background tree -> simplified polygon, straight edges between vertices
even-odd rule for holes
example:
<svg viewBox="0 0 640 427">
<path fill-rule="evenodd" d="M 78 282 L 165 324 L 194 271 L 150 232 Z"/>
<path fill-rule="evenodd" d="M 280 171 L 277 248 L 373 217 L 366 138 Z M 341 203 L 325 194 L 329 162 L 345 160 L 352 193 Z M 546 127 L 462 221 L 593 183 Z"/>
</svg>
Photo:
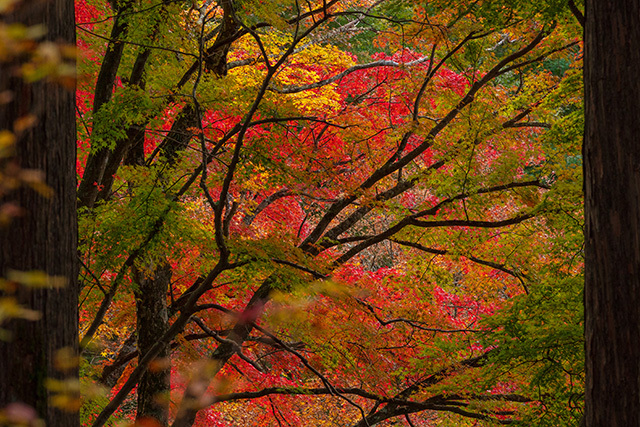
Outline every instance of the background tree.
<svg viewBox="0 0 640 427">
<path fill-rule="evenodd" d="M 77 376 L 78 323 L 76 187 L 75 167 L 76 143 L 74 84 L 75 74 L 73 46 L 75 41 L 73 1 L 41 2 L 4 2 L 1 7 L 0 32 L 14 36 L 2 39 L 0 62 L 0 139 L 2 175 L 0 183 L 0 206 L 4 216 L 0 230 L 0 284 L 3 316 L 17 312 L 18 316 L 2 323 L 2 336 L 0 340 L 0 408 L 4 408 L 3 420 L 12 423 L 35 422 L 36 416 L 51 425 L 77 426 L 79 402 Z M 31 414 L 28 407 L 36 409 Z"/>
<path fill-rule="evenodd" d="M 637 403 L 640 396 L 640 343 L 636 338 L 640 332 L 640 242 L 638 165 L 640 161 L 640 150 L 637 143 L 640 130 L 640 83 L 632 71 L 640 62 L 640 31 L 633 19 L 640 11 L 638 2 L 613 1 L 607 2 L 587 1 L 585 32 L 585 135 L 583 152 L 585 161 L 585 263 L 586 402 L 586 426 L 626 426 L 640 424 L 640 409 Z"/>
</svg>

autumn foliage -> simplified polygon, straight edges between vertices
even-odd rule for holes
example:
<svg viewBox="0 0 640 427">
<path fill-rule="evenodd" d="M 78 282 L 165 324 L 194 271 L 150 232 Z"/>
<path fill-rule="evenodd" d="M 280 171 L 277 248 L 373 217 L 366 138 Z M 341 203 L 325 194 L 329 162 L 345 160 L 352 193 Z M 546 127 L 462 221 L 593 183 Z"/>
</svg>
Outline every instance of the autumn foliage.
<svg viewBox="0 0 640 427">
<path fill-rule="evenodd" d="M 579 279 L 581 273 L 580 138 L 581 55 L 576 18 L 551 2 L 519 8 L 482 1 L 287 1 L 255 0 L 182 3 L 76 1 L 81 78 L 77 88 L 79 189 L 82 278 L 80 309 L 83 382 L 87 390 L 82 415 L 84 424 L 98 426 L 123 420 L 140 425 L 264 426 L 289 425 L 474 425 L 536 420 L 537 425 L 573 425 L 579 417 L 582 375 Z"/>
</svg>

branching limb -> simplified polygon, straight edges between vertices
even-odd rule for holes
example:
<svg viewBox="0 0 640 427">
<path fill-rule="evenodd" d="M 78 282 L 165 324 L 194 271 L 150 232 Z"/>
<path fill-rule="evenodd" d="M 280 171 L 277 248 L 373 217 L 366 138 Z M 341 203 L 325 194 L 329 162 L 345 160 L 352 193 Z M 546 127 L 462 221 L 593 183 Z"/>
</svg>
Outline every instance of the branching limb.
<svg viewBox="0 0 640 427">
<path fill-rule="evenodd" d="M 131 391 L 137 384 L 151 361 L 155 359 L 158 353 L 181 332 L 189 320 L 198 299 L 207 291 L 222 272 L 228 267 L 226 263 L 219 262 L 200 283 L 197 288 L 191 293 L 189 298 L 184 305 L 184 309 L 169 328 L 166 333 L 159 337 L 158 341 L 143 357 L 139 358 L 137 366 L 118 392 L 105 407 L 100 413 L 92 425 L 92 427 L 102 427 L 122 403 Z"/>
<path fill-rule="evenodd" d="M 336 395 L 359 410 L 363 419 L 366 419 L 366 415 L 362 407 L 355 402 L 354 401 L 338 391 L 329 381 L 326 377 L 310 364 L 308 360 L 299 352 L 288 345 L 274 335 L 259 326 L 254 324 L 254 327 L 265 335 L 272 339 L 284 349 L 298 358 L 304 366 L 318 377 L 328 390 L 334 391 L 330 394 Z"/>
<path fill-rule="evenodd" d="M 320 396 L 325 395 L 335 395 L 336 392 L 345 395 L 353 395 L 377 401 L 384 401 L 384 397 L 373 394 L 359 388 L 327 388 L 283 387 L 271 387 L 257 391 L 239 392 L 219 395 L 215 397 L 215 402 L 221 402 L 241 400 L 248 400 L 271 395 L 293 395 L 291 396 L 308 395 Z"/>
<path fill-rule="evenodd" d="M 233 341 L 225 339 L 219 334 L 211 329 L 205 324 L 203 320 L 196 316 L 192 316 L 191 319 L 209 336 L 213 338 L 220 343 L 224 343 L 232 345 L 236 350 L 237 356 L 258 371 L 263 373 L 266 371 L 254 361 L 244 354 L 240 345 L 239 345 Z"/>
<path fill-rule="evenodd" d="M 465 95 L 449 113 L 436 123 L 424 138 L 423 142 L 403 156 L 399 158 L 394 154 L 381 166 L 365 179 L 352 194 L 344 196 L 331 205 L 315 227 L 304 240 L 299 247 L 306 251 L 310 251 L 321 237 L 329 225 L 345 208 L 358 199 L 357 193 L 366 191 L 386 177 L 404 167 L 421 155 L 430 147 L 437 136 L 457 117 L 461 110 L 473 101 L 477 93 L 494 79 L 505 73 L 504 68 L 509 64 L 526 55 L 542 42 L 552 29 L 545 28 L 541 31 L 526 45 L 519 50 L 507 56 L 496 64 L 479 80 L 473 83 Z M 403 138 L 409 138 L 406 134 Z"/>
<path fill-rule="evenodd" d="M 472 329 L 448 329 L 436 328 L 425 326 L 424 322 L 406 319 L 404 318 L 398 318 L 387 320 L 383 320 L 375 311 L 374 307 L 370 304 L 361 299 L 357 299 L 358 302 L 367 309 L 382 326 L 384 326 L 396 323 L 401 323 L 406 324 L 416 329 L 417 329 L 429 332 L 446 333 L 472 333 L 481 332 L 480 330 Z"/>
<path fill-rule="evenodd" d="M 338 258 L 334 263 L 339 266 L 344 263 L 372 245 L 379 243 L 390 238 L 400 232 L 401 230 L 410 225 L 423 228 L 450 227 L 498 228 L 518 224 L 526 220 L 534 217 L 536 215 L 529 213 L 523 213 L 508 219 L 499 221 L 460 220 L 425 221 L 417 219 L 413 215 L 402 219 L 398 223 L 384 231 L 364 241 L 350 249 Z"/>
<path fill-rule="evenodd" d="M 245 215 L 242 221 L 244 226 L 249 226 L 261 212 L 277 200 L 291 195 L 291 192 L 287 188 L 283 188 L 278 190 L 270 195 L 264 198 L 249 214 Z"/>
<path fill-rule="evenodd" d="M 104 296 L 108 293 L 102 285 L 100 281 L 91 270 L 84 262 L 81 257 L 78 256 L 78 259 L 81 265 L 88 274 L 90 275 L 94 282 L 97 287 L 98 287 Z"/>
<path fill-rule="evenodd" d="M 523 279 L 525 279 L 526 275 L 510 268 L 506 267 L 506 265 L 486 260 L 473 256 L 467 256 L 468 259 L 478 264 L 487 266 L 505 273 L 519 280 L 526 294 L 530 293 Z M 438 249 L 427 247 L 418 243 L 392 238 L 388 239 L 394 243 L 423 251 L 429 253 L 437 255 L 447 255 L 449 251 L 442 249 Z"/>
</svg>

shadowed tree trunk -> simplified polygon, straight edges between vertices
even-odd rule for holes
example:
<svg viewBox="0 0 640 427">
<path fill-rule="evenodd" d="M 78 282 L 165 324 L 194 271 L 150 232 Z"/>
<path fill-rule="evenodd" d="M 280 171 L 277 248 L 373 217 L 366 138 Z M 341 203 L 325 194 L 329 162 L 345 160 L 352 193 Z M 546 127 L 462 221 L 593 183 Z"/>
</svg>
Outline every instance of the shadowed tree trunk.
<svg viewBox="0 0 640 427">
<path fill-rule="evenodd" d="M 136 293 L 137 315 L 138 347 L 139 355 L 144 355 L 168 329 L 167 291 L 171 280 L 172 272 L 170 265 L 166 263 L 155 268 L 152 272 L 143 272 L 134 268 L 136 282 L 139 288 Z M 153 418 L 162 426 L 168 425 L 169 398 L 170 386 L 170 345 L 166 344 L 143 375 L 138 386 L 137 413 L 137 418 Z"/>
<path fill-rule="evenodd" d="M 640 63 L 640 2 L 621 0 L 586 0 L 585 47 L 585 133 L 584 150 L 586 238 L 585 263 L 586 400 L 585 422 L 587 427 L 624 427 L 640 425 L 640 80 L 636 74 Z"/>
<path fill-rule="evenodd" d="M 14 271 L 30 272 L 41 271 L 50 276 L 63 276 L 66 280 L 66 287 L 56 287 L 50 278 L 38 287 L 17 286 L 14 295 L 20 305 L 40 313 L 40 320 L 13 319 L 1 325 L 11 336 L 0 341 L 0 409 L 9 405 L 19 407 L 18 402 L 35 408 L 38 417 L 51 426 L 79 426 L 78 412 L 70 408 L 64 410 L 50 402 L 53 392 L 44 386 L 47 379 L 77 379 L 78 368 L 71 355 L 77 354 L 78 334 L 76 187 L 75 165 L 76 159 L 75 101 L 74 92 L 55 83 L 42 80 L 28 85 L 16 73 L 19 63 L 0 64 L 0 90 L 3 100 L 0 104 L 0 128 L 16 133 L 15 156 L 1 162 L 15 162 L 22 171 L 33 169 L 43 172 L 43 180 L 53 190 L 50 196 L 44 196 L 25 185 L 19 189 L 0 196 L 0 204 L 17 203 L 22 209 L 21 214 L 0 230 L 0 277 L 15 277 Z M 74 6 L 71 0 L 29 1 L 19 3 L 7 20 L 28 25 L 45 25 L 47 32 L 45 39 L 56 43 L 75 44 Z M 19 119 L 30 115 L 36 118 L 34 124 L 22 130 Z M 56 355 L 61 348 L 68 350 L 60 361 L 69 363 L 66 367 L 56 363 Z M 67 388 L 69 398 L 77 397 L 71 389 Z M 12 293 L 11 289 L 4 287 L 5 292 Z"/>
<path fill-rule="evenodd" d="M 133 2 L 129 1 L 122 1 L 114 11 L 116 13 L 108 45 L 103 58 L 95 87 L 93 110 L 94 116 L 102 106 L 109 102 L 112 96 L 117 74 L 123 54 L 125 45 L 124 40 L 129 29 L 129 22 L 126 16 L 131 13 Z M 105 173 L 111 152 L 108 147 L 100 147 L 89 154 L 83 176 L 78 187 L 78 197 L 80 206 L 92 208 L 96 201 L 100 185 Z"/>
</svg>

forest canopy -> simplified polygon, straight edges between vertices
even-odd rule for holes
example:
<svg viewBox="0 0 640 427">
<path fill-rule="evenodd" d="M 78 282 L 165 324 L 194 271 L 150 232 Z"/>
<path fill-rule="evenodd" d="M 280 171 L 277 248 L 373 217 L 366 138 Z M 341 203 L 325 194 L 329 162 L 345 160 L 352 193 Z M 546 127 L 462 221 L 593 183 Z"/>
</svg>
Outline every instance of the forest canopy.
<svg viewBox="0 0 640 427">
<path fill-rule="evenodd" d="M 584 392 L 582 185 L 582 3 L 551 0 L 537 2 L 458 0 L 418 2 L 403 0 L 231 0 L 182 2 L 147 0 L 75 0 L 79 77 L 76 95 L 80 281 L 81 423 L 93 426 L 128 424 L 188 426 L 372 426 L 577 425 L 581 418 Z"/>
</svg>

